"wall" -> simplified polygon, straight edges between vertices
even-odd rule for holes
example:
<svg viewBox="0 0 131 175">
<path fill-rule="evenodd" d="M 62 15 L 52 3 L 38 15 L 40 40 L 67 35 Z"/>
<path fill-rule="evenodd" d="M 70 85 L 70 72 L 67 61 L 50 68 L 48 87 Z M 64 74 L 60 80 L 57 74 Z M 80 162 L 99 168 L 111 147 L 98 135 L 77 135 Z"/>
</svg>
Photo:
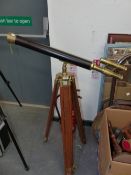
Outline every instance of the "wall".
<svg viewBox="0 0 131 175">
<path fill-rule="evenodd" d="M 10 47 L 5 37 L 0 37 L 0 69 L 6 78 L 6 79 L 10 81 L 12 87 L 20 101 L 25 103 L 43 105 L 50 105 L 51 89 L 52 86 L 51 81 L 51 67 L 50 58 L 44 55 L 19 46 L 13 45 L 12 46 L 13 53 L 11 52 Z M 32 26 L 0 26 L 0 34 L 11 32 L 18 34 L 38 35 L 43 35 L 43 17 L 48 17 L 47 8 L 47 0 L 14 0 L 10 2 L 7 0 L 1 0 L 0 5 L 0 16 L 31 16 L 32 20 Z M 15 101 L 14 97 L 12 95 L 6 85 L 3 81 L 0 75 L 0 100 Z M 33 40 L 49 45 L 49 38 L 30 38 Z"/>
<path fill-rule="evenodd" d="M 107 38 L 107 33 L 126 33 L 131 34 L 131 25 L 130 21 L 131 11 L 130 9 L 131 5 L 131 0 L 98 0 L 100 1 L 92 0 L 48 0 L 48 11 L 50 31 L 49 30 L 50 36 L 50 42 L 51 46 L 64 50 L 70 53 L 75 54 L 84 58 L 87 59 L 93 60 L 93 58 L 97 58 L 103 56 L 104 52 L 104 48 Z M 81 96 L 83 97 L 82 102 L 82 106 L 83 118 L 87 120 L 93 120 L 96 114 L 98 106 L 99 93 L 100 89 L 100 74 L 98 79 L 92 79 L 92 72 L 78 67 L 78 78 L 79 84 L 81 91 Z M 55 74 L 61 70 L 61 63 L 58 61 L 53 59 L 51 63 L 52 65 L 52 79 L 54 80 Z"/>
<path fill-rule="evenodd" d="M 47 0 L 36 0 L 38 1 L 32 0 L 13 0 L 10 2 L 7 0 L 1 0 L 0 3 L 0 16 L 31 16 L 32 18 L 32 26 L 34 27 L 17 27 L 13 26 L 7 27 L 0 26 L 0 33 L 6 33 L 11 31 L 15 33 L 28 34 L 42 34 L 43 32 L 43 16 L 47 16 Z"/>
</svg>

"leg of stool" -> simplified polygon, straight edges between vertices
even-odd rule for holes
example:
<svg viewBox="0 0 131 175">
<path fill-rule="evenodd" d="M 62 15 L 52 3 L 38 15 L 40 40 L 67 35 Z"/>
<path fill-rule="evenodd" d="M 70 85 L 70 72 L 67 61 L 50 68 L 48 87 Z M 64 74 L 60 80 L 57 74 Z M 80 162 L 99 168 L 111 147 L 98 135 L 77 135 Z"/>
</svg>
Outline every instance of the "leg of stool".
<svg viewBox="0 0 131 175">
<path fill-rule="evenodd" d="M 63 143 L 64 159 L 65 169 L 65 175 L 72 175 L 73 173 L 73 140 L 72 123 L 72 103 L 71 90 L 71 86 L 69 85 L 64 86 L 64 84 L 61 88 L 60 86 L 60 95 L 61 111 L 61 125 L 62 129 Z"/>
<path fill-rule="evenodd" d="M 58 90 L 59 88 L 59 84 L 58 80 L 55 80 L 54 85 L 54 86 L 51 99 L 51 103 L 49 111 L 47 123 L 45 133 L 45 141 L 49 140 L 48 139 L 49 134 L 50 130 L 54 115 L 54 110 L 56 103 Z"/>
<path fill-rule="evenodd" d="M 78 129 L 80 138 L 82 143 L 85 144 L 86 143 L 86 139 L 85 132 L 82 119 L 80 109 L 79 103 L 77 95 L 76 85 L 75 82 L 75 78 L 73 78 L 72 81 L 72 87 L 73 101 L 74 110 L 76 118 Z"/>
</svg>

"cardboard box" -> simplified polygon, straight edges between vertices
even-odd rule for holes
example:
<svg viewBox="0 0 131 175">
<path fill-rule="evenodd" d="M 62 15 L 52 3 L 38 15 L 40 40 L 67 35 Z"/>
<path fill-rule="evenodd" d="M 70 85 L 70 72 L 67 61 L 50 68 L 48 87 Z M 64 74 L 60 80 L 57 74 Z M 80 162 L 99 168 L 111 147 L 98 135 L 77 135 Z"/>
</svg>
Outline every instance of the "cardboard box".
<svg viewBox="0 0 131 175">
<path fill-rule="evenodd" d="M 130 122 L 131 122 L 131 111 L 129 110 L 122 110 L 116 109 L 106 108 L 103 115 L 101 124 L 100 129 L 100 136 L 98 150 L 98 156 L 99 160 L 98 165 L 99 163 L 99 169 L 100 175 L 131 175 L 131 164 L 124 163 L 113 161 L 111 156 L 110 143 L 109 137 L 107 120 L 110 120 L 112 124 L 113 127 L 123 128 L 125 126 Z"/>
</svg>

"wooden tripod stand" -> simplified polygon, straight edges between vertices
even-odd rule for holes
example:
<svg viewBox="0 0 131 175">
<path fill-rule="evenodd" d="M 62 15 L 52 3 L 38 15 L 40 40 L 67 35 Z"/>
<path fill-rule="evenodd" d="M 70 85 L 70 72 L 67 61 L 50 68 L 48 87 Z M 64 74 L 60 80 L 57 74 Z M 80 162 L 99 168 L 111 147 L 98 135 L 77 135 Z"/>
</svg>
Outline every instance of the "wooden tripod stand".
<svg viewBox="0 0 131 175">
<path fill-rule="evenodd" d="M 73 173 L 73 167 L 74 163 L 73 156 L 73 119 L 72 115 L 74 115 L 78 129 L 79 134 L 81 142 L 84 144 L 86 143 L 85 130 L 84 132 L 83 122 L 81 117 L 80 108 L 78 100 L 76 86 L 75 81 L 75 77 L 67 72 L 66 63 L 63 64 L 62 73 L 57 74 L 55 79 L 53 91 L 52 95 L 50 108 L 48 118 L 45 134 L 45 141 L 49 140 L 48 139 L 49 134 L 54 115 L 54 109 L 56 105 L 58 91 L 59 91 L 60 88 L 60 96 L 61 116 L 61 126 L 63 141 L 64 163 L 65 165 L 65 175 L 72 175 Z"/>
</svg>

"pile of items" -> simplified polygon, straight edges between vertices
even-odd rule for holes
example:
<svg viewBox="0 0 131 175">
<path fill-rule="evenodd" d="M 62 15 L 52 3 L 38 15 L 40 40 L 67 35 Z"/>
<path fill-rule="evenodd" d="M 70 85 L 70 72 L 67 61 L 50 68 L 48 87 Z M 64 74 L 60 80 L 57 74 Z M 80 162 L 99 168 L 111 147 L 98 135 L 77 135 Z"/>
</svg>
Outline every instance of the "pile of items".
<svg viewBox="0 0 131 175">
<path fill-rule="evenodd" d="M 108 119 L 108 128 L 110 141 L 110 145 L 111 151 L 112 159 L 119 162 L 127 163 L 131 163 L 131 123 L 130 123 L 126 126 L 121 129 L 120 128 L 112 127 L 112 125 L 110 121 Z"/>
</svg>

